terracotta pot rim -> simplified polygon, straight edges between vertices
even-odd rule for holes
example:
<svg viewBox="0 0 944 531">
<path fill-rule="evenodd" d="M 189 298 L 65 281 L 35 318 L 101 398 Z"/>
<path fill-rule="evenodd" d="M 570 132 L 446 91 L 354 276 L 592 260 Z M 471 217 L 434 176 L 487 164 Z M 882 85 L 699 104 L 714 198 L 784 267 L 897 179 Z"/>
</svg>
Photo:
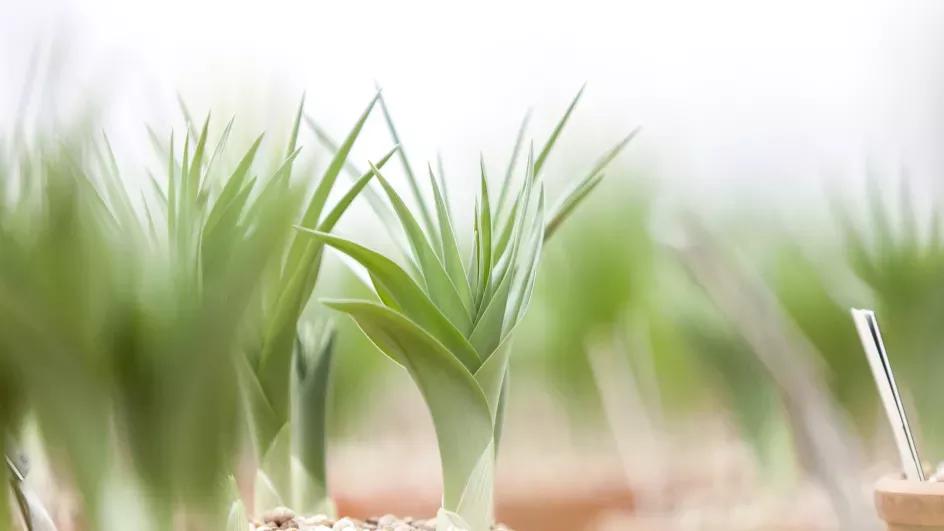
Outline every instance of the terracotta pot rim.
<svg viewBox="0 0 944 531">
<path fill-rule="evenodd" d="M 908 481 L 898 477 L 884 477 L 875 484 L 875 506 L 878 516 L 892 529 L 909 529 L 913 527 L 944 530 L 944 482 L 930 482 Z"/>
<path fill-rule="evenodd" d="M 944 482 L 930 481 L 909 481 L 897 476 L 886 476 L 877 481 L 875 485 L 876 494 L 924 496 L 940 496 L 944 497 Z"/>
</svg>

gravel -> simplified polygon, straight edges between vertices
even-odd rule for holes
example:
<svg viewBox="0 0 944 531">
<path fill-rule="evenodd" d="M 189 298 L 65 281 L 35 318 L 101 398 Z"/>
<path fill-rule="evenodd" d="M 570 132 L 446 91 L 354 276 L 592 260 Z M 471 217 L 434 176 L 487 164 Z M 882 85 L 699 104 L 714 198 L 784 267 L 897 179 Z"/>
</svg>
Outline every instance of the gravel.
<svg viewBox="0 0 944 531">
<path fill-rule="evenodd" d="M 345 517 L 335 520 L 323 515 L 306 516 L 296 515 L 291 509 L 280 507 L 264 513 L 261 520 L 253 521 L 249 527 L 250 531 L 298 530 L 303 531 L 436 531 L 436 519 L 415 519 L 411 517 L 399 517 L 389 514 L 379 517 L 369 518 L 363 521 L 356 519 Z M 511 531 L 507 527 L 501 524 L 493 525 L 493 531 Z"/>
</svg>

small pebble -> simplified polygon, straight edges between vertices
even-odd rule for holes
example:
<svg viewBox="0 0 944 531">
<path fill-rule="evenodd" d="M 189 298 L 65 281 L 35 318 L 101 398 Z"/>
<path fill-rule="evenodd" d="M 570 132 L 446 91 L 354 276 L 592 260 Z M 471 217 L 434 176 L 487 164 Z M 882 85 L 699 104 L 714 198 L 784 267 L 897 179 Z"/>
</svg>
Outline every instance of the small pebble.
<svg viewBox="0 0 944 531">
<path fill-rule="evenodd" d="M 333 526 L 333 531 L 339 531 L 345 529 L 351 528 L 355 529 L 357 528 L 352 520 L 346 517 L 344 517 L 336 522 Z"/>
<path fill-rule="evenodd" d="M 269 511 L 268 511 L 263 514 L 263 520 L 267 523 L 273 523 L 277 526 L 279 526 L 294 519 L 296 515 L 293 511 L 285 507 L 278 507 Z"/>
</svg>

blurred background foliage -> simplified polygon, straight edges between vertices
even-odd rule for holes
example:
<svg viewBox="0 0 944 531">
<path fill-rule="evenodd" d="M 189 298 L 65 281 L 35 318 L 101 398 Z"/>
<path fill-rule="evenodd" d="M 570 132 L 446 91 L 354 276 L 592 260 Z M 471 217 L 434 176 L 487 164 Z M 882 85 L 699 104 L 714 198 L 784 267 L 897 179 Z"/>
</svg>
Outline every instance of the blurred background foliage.
<svg viewBox="0 0 944 531">
<path fill-rule="evenodd" d="M 160 252 L 146 251 L 106 228 L 97 195 L 82 186 L 86 180 L 104 185 L 109 165 L 97 162 L 91 124 L 84 122 L 73 131 L 58 123 L 52 131 L 14 132 L 5 143 L 0 204 L 0 308 L 6 317 L 0 320 L 0 429 L 19 434 L 27 417 L 35 416 L 59 471 L 84 492 L 93 494 L 110 471 L 108 430 L 125 430 L 139 469 L 164 498 L 185 497 L 204 490 L 232 462 L 245 438 L 237 418 L 233 369 L 218 342 L 200 343 L 201 338 L 162 311 L 191 316 L 195 327 L 212 320 L 211 310 L 189 299 L 173 273 L 144 281 L 114 265 L 133 263 L 153 275 Z M 656 169 L 634 161 L 640 154 L 631 149 L 546 249 L 531 309 L 515 340 L 514 377 L 536 381 L 557 398 L 575 427 L 602 426 L 602 401 L 589 356 L 600 337 L 619 337 L 653 416 L 668 424 L 709 411 L 726 415 L 755 450 L 759 462 L 787 477 L 795 471 L 790 426 L 778 390 L 754 352 L 674 259 L 671 219 L 681 212 L 669 201 L 678 195 Z M 944 320 L 944 241 L 936 208 L 923 217 L 909 189 L 889 194 L 884 180 L 863 197 L 846 194 L 823 210 L 817 203 L 789 206 L 810 216 L 802 227 L 756 219 L 759 206 L 725 212 L 723 217 L 691 207 L 706 223 L 725 227 L 721 232 L 744 263 L 757 272 L 816 353 L 815 366 L 820 369 L 835 403 L 843 408 L 866 444 L 885 433 L 870 373 L 849 315 L 849 307 L 875 307 L 900 384 L 914 409 L 923 449 L 930 461 L 944 457 L 944 420 L 935 412 L 942 399 Z M 338 442 L 356 431 L 393 369 L 349 319 L 340 319 L 332 374 L 329 435 Z M 368 297 L 370 292 L 342 266 L 329 259 L 313 300 L 321 296 Z M 311 176 L 330 158 L 309 131 L 303 131 L 296 173 Z M 284 159 L 284 134 L 265 141 L 257 171 L 266 176 Z M 557 180 L 582 153 L 561 148 L 547 166 Z M 377 220 L 342 222 L 343 232 L 364 232 L 380 246 L 391 243 L 375 233 Z M 251 143 L 253 126 L 241 124 L 233 130 L 233 142 L 242 147 Z M 218 286 L 220 302 L 238 291 L 238 277 Z M 223 153 L 221 165 L 230 169 L 238 162 L 239 148 Z M 320 322 L 331 314 L 311 303 L 307 319 Z M 152 163 L 132 159 L 126 166 L 138 174 Z M 461 172 L 446 171 L 447 180 L 461 188 Z M 874 451 L 887 460 L 890 454 L 880 444 Z M 29 327 L 38 322 L 53 335 Z M 118 411 L 118 427 L 107 413 Z M 229 334 L 240 334 L 229 321 Z"/>
</svg>

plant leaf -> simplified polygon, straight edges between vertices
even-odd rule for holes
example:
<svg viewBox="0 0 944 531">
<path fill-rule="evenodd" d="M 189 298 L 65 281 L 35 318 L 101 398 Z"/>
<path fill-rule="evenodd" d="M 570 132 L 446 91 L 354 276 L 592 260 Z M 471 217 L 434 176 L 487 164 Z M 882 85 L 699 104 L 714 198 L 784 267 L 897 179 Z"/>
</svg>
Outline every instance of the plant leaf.
<svg viewBox="0 0 944 531">
<path fill-rule="evenodd" d="M 261 515 L 266 511 L 276 507 L 280 507 L 285 506 L 284 498 L 278 491 L 272 480 L 268 477 L 262 469 L 257 470 L 254 485 L 254 514 Z"/>
<path fill-rule="evenodd" d="M 556 126 L 537 158 L 534 164 L 534 174 L 538 175 L 543 167 L 549 155 L 576 106 L 585 89 L 586 85 L 583 85 L 578 92 L 562 117 Z"/>
<path fill-rule="evenodd" d="M 443 508 L 457 510 L 471 480 L 475 478 L 483 452 L 492 453 L 493 425 L 486 398 L 470 372 L 435 339 L 404 316 L 379 304 L 363 301 L 323 301 L 327 306 L 350 315 L 376 346 L 392 357 L 401 359 L 422 393 L 432 416 L 438 439 L 444 480 Z"/>
<path fill-rule="evenodd" d="M 544 210 L 545 206 L 543 184 L 539 193 L 537 209 L 528 242 L 530 246 L 524 256 L 523 267 L 517 269 L 515 283 L 511 290 L 511 298 L 508 309 L 510 312 L 506 314 L 503 332 L 506 336 L 520 320 L 523 316 L 530 301 L 544 239 Z"/>
<path fill-rule="evenodd" d="M 424 224 L 429 235 L 433 238 L 437 237 L 436 228 L 426 203 L 420 190 L 419 185 L 408 159 L 407 155 L 395 127 L 384 97 L 380 94 L 380 107 L 390 134 L 395 144 L 400 146 L 399 155 L 409 182 L 414 198 L 417 203 Z"/>
<path fill-rule="evenodd" d="M 563 194 L 557 205 L 551 209 L 553 213 L 546 225 L 545 232 L 545 241 L 553 235 L 566 218 L 573 212 L 580 203 L 603 179 L 603 172 L 609 165 L 638 133 L 640 129 L 636 128 L 632 131 L 598 161 L 583 180 L 573 184 L 569 190 Z"/>
<path fill-rule="evenodd" d="M 291 446 L 291 425 L 287 423 L 282 426 L 262 460 L 259 471 L 268 481 L 282 500 L 291 500 L 292 495 Z M 265 509 L 270 509 L 275 506 L 270 506 Z"/>
<path fill-rule="evenodd" d="M 363 112 L 335 154 L 318 184 L 300 223 L 301 227 L 315 228 L 320 218 L 324 207 L 338 175 L 344 164 L 370 113 L 380 96 L 378 92 Z M 298 262 L 304 254 L 307 241 L 295 237 L 291 245 L 286 263 L 285 269 L 290 275 L 294 273 L 298 266 Z"/>
<path fill-rule="evenodd" d="M 463 521 L 468 523 L 471 530 L 478 530 L 489 531 L 494 521 L 494 488 L 495 450 L 494 442 L 490 442 L 488 446 L 480 457 L 467 481 L 455 513 L 461 516 Z"/>
<path fill-rule="evenodd" d="M 406 232 L 416 259 L 420 266 L 427 288 L 430 297 L 435 304 L 457 328 L 464 335 L 470 332 L 472 325 L 471 317 L 463 304 L 458 292 L 432 248 L 427 238 L 404 202 L 373 164 L 371 166 L 385 190 Z"/>
<path fill-rule="evenodd" d="M 256 139 L 241 160 L 234 171 L 229 178 L 210 212 L 204 225 L 205 232 L 210 230 L 214 227 L 222 213 L 237 196 L 242 188 L 249 170 L 253 162 L 264 135 L 260 134 Z"/>
<path fill-rule="evenodd" d="M 487 184 L 487 178 L 484 161 L 484 157 L 480 157 L 481 177 L 481 201 L 482 207 L 480 219 L 480 227 L 481 249 L 480 259 L 481 265 L 481 285 L 483 289 L 487 286 L 487 281 L 490 277 L 491 269 L 493 264 L 492 259 L 492 224 L 491 209 Z"/>
<path fill-rule="evenodd" d="M 319 495 L 317 500 L 300 498 L 295 501 L 308 505 L 320 503 L 327 493 L 326 455 L 327 425 L 327 407 L 329 392 L 329 380 L 336 333 L 333 327 L 325 332 L 327 337 L 321 345 L 305 344 L 302 340 L 297 341 L 296 354 L 296 390 L 298 414 L 295 418 L 297 429 L 297 453 L 299 461 L 313 484 L 308 488 L 320 486 L 320 492 L 314 491 L 310 495 Z M 307 510 L 297 505 L 295 510 Z"/>
<path fill-rule="evenodd" d="M 226 531 L 247 531 L 249 524 L 249 520 L 243 502 L 237 498 L 232 504 L 227 518 Z"/>
<path fill-rule="evenodd" d="M 516 139 L 500 191 L 498 200 L 495 208 L 496 218 L 500 216 L 502 211 L 510 189 L 512 177 L 524 138 L 524 134 L 530 120 L 531 112 L 529 109 L 526 113 L 519 128 Z"/>
<path fill-rule="evenodd" d="M 471 318 L 474 312 L 472 295 L 455 235 L 449 210 L 444 198 L 441 194 L 431 167 L 429 171 L 431 186 L 433 190 L 442 242 L 443 257 L 446 270 L 456 289 L 458 294 Z"/>
<path fill-rule="evenodd" d="M 303 232 L 346 254 L 364 266 L 371 274 L 372 279 L 380 284 L 406 315 L 434 337 L 472 372 L 480 366 L 480 361 L 473 348 L 458 329 L 436 307 L 432 301 L 402 268 L 389 259 L 378 253 L 351 241 L 330 234 L 298 228 Z"/>
<path fill-rule="evenodd" d="M 251 428 L 250 432 L 252 437 L 257 459 L 261 462 L 287 419 L 280 418 L 271 406 L 246 356 L 242 356 L 237 362 L 238 375 L 240 379 L 240 389 L 241 395 Z"/>
</svg>

